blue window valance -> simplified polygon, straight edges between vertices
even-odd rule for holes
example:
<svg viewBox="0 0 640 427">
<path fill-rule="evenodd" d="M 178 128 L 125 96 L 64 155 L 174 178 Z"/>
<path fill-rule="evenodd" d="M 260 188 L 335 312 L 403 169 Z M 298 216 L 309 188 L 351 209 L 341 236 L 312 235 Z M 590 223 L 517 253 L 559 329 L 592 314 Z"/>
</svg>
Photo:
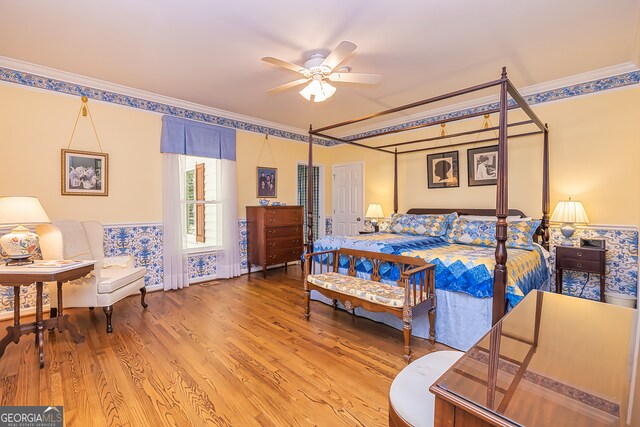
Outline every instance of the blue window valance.
<svg viewBox="0 0 640 427">
<path fill-rule="evenodd" d="M 166 115 L 162 119 L 161 152 L 191 155 L 196 156 L 231 160 L 236 161 L 236 130 Z"/>
</svg>

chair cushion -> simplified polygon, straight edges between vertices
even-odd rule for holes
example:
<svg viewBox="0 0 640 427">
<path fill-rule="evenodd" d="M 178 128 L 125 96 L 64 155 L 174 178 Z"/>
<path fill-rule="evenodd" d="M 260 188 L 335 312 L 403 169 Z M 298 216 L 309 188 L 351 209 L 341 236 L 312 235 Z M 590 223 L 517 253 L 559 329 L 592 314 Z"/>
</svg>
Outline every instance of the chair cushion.
<svg viewBox="0 0 640 427">
<path fill-rule="evenodd" d="M 438 351 L 424 356 L 405 367 L 396 377 L 392 383 L 390 390 L 390 404 L 401 418 L 414 427 L 434 426 L 434 414 L 435 396 L 428 390 L 431 385 L 455 363 L 464 353 L 457 351 Z"/>
<path fill-rule="evenodd" d="M 100 277 L 101 281 L 98 285 L 98 293 L 109 293 L 128 285 L 135 281 L 144 277 L 146 273 L 146 269 L 143 267 L 138 267 L 134 268 L 105 268 L 100 270 Z"/>
<path fill-rule="evenodd" d="M 321 274 L 307 276 L 307 281 L 317 286 L 343 294 L 348 295 L 352 295 L 361 299 L 373 302 L 377 304 L 393 307 L 403 307 L 404 303 L 404 287 L 391 285 L 332 272 Z"/>
</svg>

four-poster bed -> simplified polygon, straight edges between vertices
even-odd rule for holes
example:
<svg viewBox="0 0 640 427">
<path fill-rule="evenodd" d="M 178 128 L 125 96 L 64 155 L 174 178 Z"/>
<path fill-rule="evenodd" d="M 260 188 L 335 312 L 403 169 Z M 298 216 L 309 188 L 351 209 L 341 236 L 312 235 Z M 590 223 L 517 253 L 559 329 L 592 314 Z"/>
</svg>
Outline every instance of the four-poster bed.
<svg viewBox="0 0 640 427">
<path fill-rule="evenodd" d="M 496 80 L 358 118 L 323 127 L 318 129 L 309 128 L 308 155 L 309 168 L 313 163 L 313 137 L 320 137 L 392 155 L 394 162 L 394 212 L 398 214 L 398 157 L 402 155 L 458 146 L 475 144 L 494 141 L 498 141 L 498 152 L 496 209 L 490 211 L 497 219 L 495 226 L 495 267 L 493 271 L 493 293 L 491 321 L 494 325 L 507 311 L 506 291 L 508 275 L 507 266 L 507 247 L 508 229 L 507 218 L 510 214 L 508 199 L 508 139 L 515 139 L 533 135 L 543 135 L 542 188 L 542 216 L 536 237 L 542 247 L 549 250 L 549 213 L 550 209 L 549 182 L 549 131 L 547 125 L 540 120 L 507 77 L 506 67 L 503 67 L 501 77 Z M 487 89 L 500 86 L 499 102 L 480 108 L 470 112 L 401 128 L 381 130 L 373 133 L 357 136 L 347 139 L 328 135 L 328 131 L 422 106 Z M 362 141 L 367 139 L 419 129 L 480 116 L 499 112 L 499 126 L 485 127 L 478 130 L 378 145 L 368 145 Z M 487 138 L 430 147 L 407 149 L 409 145 L 449 138 L 475 135 L 498 130 L 497 138 Z M 313 195 L 312 180 L 308 179 L 307 240 L 307 252 L 311 254 L 314 250 L 313 229 Z M 489 210 L 467 209 L 415 209 L 407 213 L 436 213 L 455 212 L 476 215 L 486 215 Z M 520 108 L 530 119 L 508 124 L 507 110 Z M 507 129 L 533 124 L 538 130 L 507 136 Z M 519 210 L 517 215 L 524 216 Z"/>
</svg>

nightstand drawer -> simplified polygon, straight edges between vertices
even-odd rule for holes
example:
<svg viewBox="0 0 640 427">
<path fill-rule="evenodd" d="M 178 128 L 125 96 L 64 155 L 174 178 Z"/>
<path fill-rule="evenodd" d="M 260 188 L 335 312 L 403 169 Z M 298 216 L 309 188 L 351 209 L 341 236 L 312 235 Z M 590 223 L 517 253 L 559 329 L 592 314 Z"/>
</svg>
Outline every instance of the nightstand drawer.
<svg viewBox="0 0 640 427">
<path fill-rule="evenodd" d="M 597 249 L 587 249 L 576 247 L 557 247 L 557 253 L 558 257 L 566 259 L 571 259 L 579 261 L 589 261 L 600 262 L 605 252 L 601 250 Z"/>
<path fill-rule="evenodd" d="M 576 270 L 586 272 L 596 273 L 600 273 L 600 267 L 601 265 L 599 261 L 590 261 L 578 259 L 568 258 L 560 258 L 558 262 L 558 267 L 565 269 Z"/>
</svg>

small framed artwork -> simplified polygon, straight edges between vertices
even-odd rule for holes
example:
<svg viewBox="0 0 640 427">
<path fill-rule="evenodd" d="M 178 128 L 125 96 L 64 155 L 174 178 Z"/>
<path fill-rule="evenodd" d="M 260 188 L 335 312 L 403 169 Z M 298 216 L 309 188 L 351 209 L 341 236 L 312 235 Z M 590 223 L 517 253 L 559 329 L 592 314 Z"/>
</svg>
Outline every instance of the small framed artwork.
<svg viewBox="0 0 640 427">
<path fill-rule="evenodd" d="M 61 189 L 62 195 L 104 196 L 108 196 L 108 154 L 104 153 L 90 152 L 61 149 L 61 168 L 62 174 L 61 181 Z"/>
<path fill-rule="evenodd" d="M 459 187 L 459 160 L 457 151 L 456 151 L 427 155 L 427 178 L 428 188 L 440 188 Z"/>
<path fill-rule="evenodd" d="M 261 167 L 257 166 L 257 197 L 262 198 L 277 198 L 277 168 Z"/>
<path fill-rule="evenodd" d="M 469 149 L 467 150 L 468 164 L 468 185 L 473 186 L 496 185 L 497 181 L 498 151 L 498 145 L 486 147 Z"/>
</svg>

